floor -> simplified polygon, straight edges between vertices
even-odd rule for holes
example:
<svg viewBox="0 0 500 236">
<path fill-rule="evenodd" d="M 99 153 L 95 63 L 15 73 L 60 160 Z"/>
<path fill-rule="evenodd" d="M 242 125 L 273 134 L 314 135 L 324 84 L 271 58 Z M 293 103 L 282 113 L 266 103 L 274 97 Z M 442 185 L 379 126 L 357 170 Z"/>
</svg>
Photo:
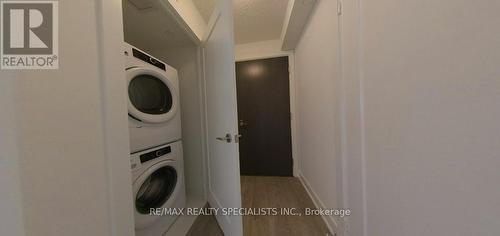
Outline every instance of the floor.
<svg viewBox="0 0 500 236">
<path fill-rule="evenodd" d="M 303 208 L 314 208 L 314 204 L 299 180 L 293 177 L 271 177 L 241 176 L 242 202 L 244 208 L 298 208 L 296 209 L 303 214 Z M 298 235 L 323 236 L 330 235 L 326 225 L 319 216 L 300 216 L 279 215 L 275 216 L 243 216 L 244 236 L 291 236 Z M 213 216 L 200 216 L 195 222 L 187 235 L 192 236 L 204 235 L 209 236 L 222 236 L 223 234 Z"/>
<path fill-rule="evenodd" d="M 199 216 L 198 216 L 192 227 L 186 235 L 187 236 L 222 236 L 224 235 L 217 222 L 214 216 L 203 215 Z"/>
</svg>

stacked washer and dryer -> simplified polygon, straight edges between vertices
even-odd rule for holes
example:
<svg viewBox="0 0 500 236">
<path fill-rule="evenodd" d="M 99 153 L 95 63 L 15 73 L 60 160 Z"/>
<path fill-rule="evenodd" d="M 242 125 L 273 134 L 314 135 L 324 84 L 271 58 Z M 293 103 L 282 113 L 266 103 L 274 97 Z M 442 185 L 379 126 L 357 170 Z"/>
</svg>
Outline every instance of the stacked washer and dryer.
<svg viewBox="0 0 500 236">
<path fill-rule="evenodd" d="M 182 142 L 178 75 L 176 69 L 130 45 L 125 43 L 126 75 L 129 101 L 128 105 L 132 177 L 135 225 L 136 236 L 162 236 L 174 222 L 178 216 L 151 214 L 151 209 L 166 208 L 184 208 L 186 201 L 184 179 Z"/>
</svg>

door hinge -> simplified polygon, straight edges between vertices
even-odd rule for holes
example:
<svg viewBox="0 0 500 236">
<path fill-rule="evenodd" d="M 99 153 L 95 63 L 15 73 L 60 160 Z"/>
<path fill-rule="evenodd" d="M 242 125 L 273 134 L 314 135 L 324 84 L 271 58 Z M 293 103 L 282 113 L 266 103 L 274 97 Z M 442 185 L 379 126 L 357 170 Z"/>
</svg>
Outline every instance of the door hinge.
<svg viewBox="0 0 500 236">
<path fill-rule="evenodd" d="M 342 15 L 342 4 L 341 0 L 337 0 L 337 15 L 340 15 L 338 16 Z"/>
</svg>

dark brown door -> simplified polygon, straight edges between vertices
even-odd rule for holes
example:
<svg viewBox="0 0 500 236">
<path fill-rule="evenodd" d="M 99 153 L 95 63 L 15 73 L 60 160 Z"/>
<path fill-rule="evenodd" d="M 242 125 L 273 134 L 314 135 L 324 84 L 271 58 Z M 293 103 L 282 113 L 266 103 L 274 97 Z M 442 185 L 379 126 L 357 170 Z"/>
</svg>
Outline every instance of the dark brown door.
<svg viewBox="0 0 500 236">
<path fill-rule="evenodd" d="M 240 169 L 242 175 L 279 176 L 293 176 L 293 167 L 291 141 L 291 128 L 288 57 L 275 58 L 240 62 L 236 63 L 237 96 L 238 104 L 239 132 L 242 136 L 239 143 L 240 153 Z"/>
</svg>

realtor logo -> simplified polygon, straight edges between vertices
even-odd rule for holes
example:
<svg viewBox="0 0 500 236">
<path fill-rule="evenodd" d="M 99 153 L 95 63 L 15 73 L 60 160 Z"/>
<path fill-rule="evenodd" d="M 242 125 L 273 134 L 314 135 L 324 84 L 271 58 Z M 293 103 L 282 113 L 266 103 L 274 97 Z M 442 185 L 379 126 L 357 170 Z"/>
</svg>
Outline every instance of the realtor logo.
<svg viewBox="0 0 500 236">
<path fill-rule="evenodd" d="M 1 0 L 0 5 L 1 17 L 2 21 L 1 26 L 1 69 L 58 69 L 58 1 L 43 1 Z"/>
</svg>

